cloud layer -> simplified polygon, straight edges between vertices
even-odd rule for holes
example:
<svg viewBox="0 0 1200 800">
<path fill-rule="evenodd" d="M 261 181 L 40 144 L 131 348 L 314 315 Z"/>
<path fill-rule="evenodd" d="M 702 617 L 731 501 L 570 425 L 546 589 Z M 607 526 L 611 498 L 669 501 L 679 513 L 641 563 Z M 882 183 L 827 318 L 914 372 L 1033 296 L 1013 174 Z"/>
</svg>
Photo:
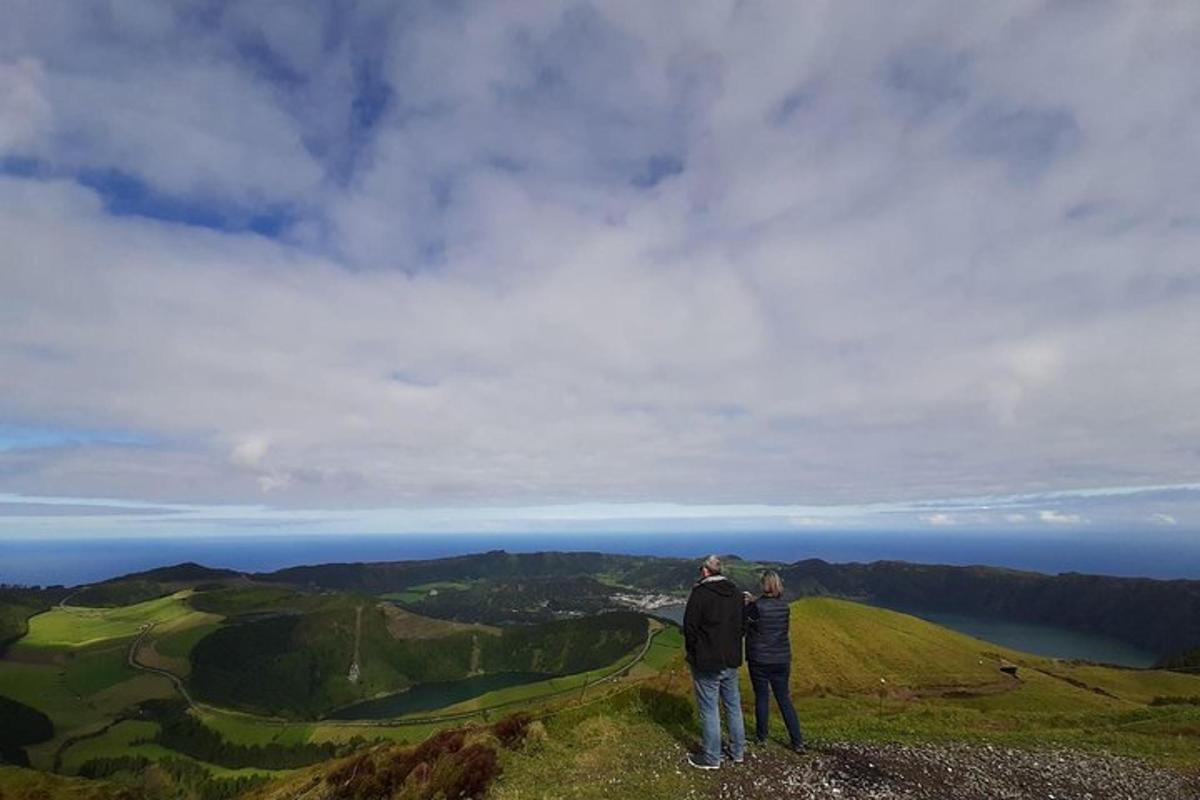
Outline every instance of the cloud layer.
<svg viewBox="0 0 1200 800">
<path fill-rule="evenodd" d="M 799 507 L 782 516 L 808 520 L 809 509 L 1083 489 L 1193 484 L 1200 473 L 1200 77 L 1200 6 L 1020 2 L 968 8 L 958 4 L 529 3 L 489 7 L 438 3 L 199 4 L 180 11 L 155 1 L 78 5 L 17 3 L 0 37 L 0 375 L 0 491 L 27 498 L 101 498 L 290 509 L 534 507 L 583 503 L 767 504 Z M 1104 501 L 1093 511 L 1055 507 L 1009 510 L 1024 522 L 1066 527 L 1101 518 L 1196 529 L 1195 501 L 1148 507 Z M 961 510 L 912 508 L 929 525 L 969 524 Z"/>
</svg>

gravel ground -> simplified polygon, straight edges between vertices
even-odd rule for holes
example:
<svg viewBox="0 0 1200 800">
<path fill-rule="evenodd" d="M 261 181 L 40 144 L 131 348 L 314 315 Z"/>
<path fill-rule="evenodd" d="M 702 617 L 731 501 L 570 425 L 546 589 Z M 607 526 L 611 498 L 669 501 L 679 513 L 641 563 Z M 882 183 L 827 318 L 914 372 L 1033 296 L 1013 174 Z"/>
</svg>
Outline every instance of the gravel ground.
<svg viewBox="0 0 1200 800">
<path fill-rule="evenodd" d="M 819 745 L 805 755 L 797 755 L 775 744 L 751 749 L 743 765 L 727 764 L 711 773 L 709 797 L 715 800 L 771 800 L 793 798 L 832 800 L 1011 800 L 1030 798 L 1045 800 L 1200 800 L 1200 775 L 1186 775 L 1133 759 L 1060 750 L 1026 751 L 986 745 L 872 745 L 839 743 Z"/>
</svg>

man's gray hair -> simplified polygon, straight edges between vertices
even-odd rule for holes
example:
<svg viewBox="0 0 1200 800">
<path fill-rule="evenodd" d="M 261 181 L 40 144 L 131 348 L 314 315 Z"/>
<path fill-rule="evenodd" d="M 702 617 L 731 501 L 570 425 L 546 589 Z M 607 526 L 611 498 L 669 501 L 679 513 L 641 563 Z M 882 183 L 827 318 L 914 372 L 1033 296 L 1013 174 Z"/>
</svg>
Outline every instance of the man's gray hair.
<svg viewBox="0 0 1200 800">
<path fill-rule="evenodd" d="M 715 575 L 718 575 L 722 573 L 722 563 L 719 557 L 715 555 L 710 555 L 704 560 L 703 565 L 709 572 Z"/>
</svg>

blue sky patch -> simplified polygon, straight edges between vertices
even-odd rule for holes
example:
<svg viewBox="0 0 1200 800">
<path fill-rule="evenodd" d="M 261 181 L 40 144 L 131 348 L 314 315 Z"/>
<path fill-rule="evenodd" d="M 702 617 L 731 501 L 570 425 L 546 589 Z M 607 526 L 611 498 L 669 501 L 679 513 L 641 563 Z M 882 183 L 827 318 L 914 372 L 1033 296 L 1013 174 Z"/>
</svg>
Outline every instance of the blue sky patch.
<svg viewBox="0 0 1200 800">
<path fill-rule="evenodd" d="M 98 429 L 94 430 L 20 425 L 0 423 L 0 452 L 20 451 L 53 448 L 64 448 L 95 444 L 143 447 L 155 445 L 156 440 L 148 435 L 125 431 Z"/>
</svg>

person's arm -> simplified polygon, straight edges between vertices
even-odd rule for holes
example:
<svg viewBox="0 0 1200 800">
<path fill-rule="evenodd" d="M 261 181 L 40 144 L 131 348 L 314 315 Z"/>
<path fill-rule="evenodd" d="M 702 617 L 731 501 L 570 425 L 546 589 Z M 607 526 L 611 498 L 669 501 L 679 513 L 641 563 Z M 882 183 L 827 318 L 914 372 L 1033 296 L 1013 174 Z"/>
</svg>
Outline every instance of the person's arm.
<svg viewBox="0 0 1200 800">
<path fill-rule="evenodd" d="M 694 664 L 694 656 L 697 632 L 700 622 L 700 615 L 696 592 L 694 590 L 689 596 L 685 609 L 683 620 L 683 630 L 685 641 L 685 659 L 690 664 Z"/>
<path fill-rule="evenodd" d="M 744 630 L 748 630 L 756 624 L 759 619 L 760 614 L 756 598 L 748 592 L 744 594 L 745 599 L 745 603 L 743 615 L 743 626 Z"/>
</svg>

